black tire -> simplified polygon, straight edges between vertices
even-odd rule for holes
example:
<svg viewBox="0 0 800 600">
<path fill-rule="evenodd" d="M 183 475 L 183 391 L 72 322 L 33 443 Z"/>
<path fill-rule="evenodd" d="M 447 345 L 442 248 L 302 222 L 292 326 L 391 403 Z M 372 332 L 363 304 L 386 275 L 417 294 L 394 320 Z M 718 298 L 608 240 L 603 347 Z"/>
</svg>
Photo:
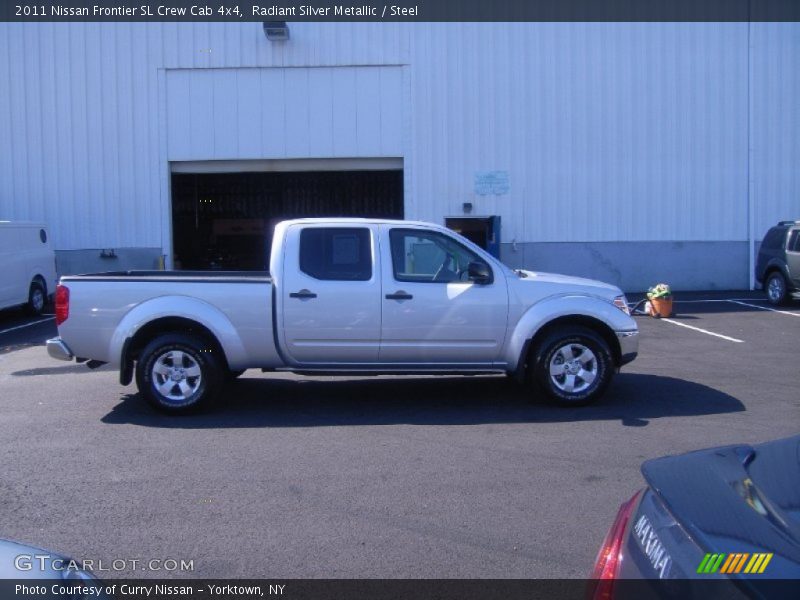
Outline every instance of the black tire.
<svg viewBox="0 0 800 600">
<path fill-rule="evenodd" d="M 246 370 L 228 370 L 225 377 L 226 382 L 230 382 L 233 381 L 242 375 L 245 371 Z"/>
<path fill-rule="evenodd" d="M 45 286 L 41 280 L 37 278 L 32 281 L 29 290 L 28 300 L 25 307 L 27 314 L 34 316 L 38 316 L 43 313 L 47 300 L 47 295 Z"/>
<path fill-rule="evenodd" d="M 582 406 L 594 402 L 604 394 L 615 372 L 614 362 L 607 342 L 599 335 L 590 329 L 573 325 L 550 333 L 534 349 L 528 369 L 529 378 L 546 396 L 550 402 L 563 406 Z M 561 364 L 566 364 L 563 374 L 551 374 L 551 362 L 554 372 L 558 370 Z M 593 378 L 589 383 L 587 380 L 591 374 Z"/>
<path fill-rule="evenodd" d="M 770 303 L 774 305 L 782 305 L 786 303 L 789 297 L 788 286 L 785 278 L 779 271 L 774 271 L 768 276 L 764 287 L 767 298 Z"/>
<path fill-rule="evenodd" d="M 136 384 L 143 398 L 153 407 L 163 412 L 174 415 L 190 414 L 208 406 L 219 392 L 224 372 L 220 359 L 212 348 L 201 339 L 190 335 L 178 333 L 169 333 L 157 337 L 145 346 L 140 355 L 136 365 Z M 181 352 L 180 363 L 176 363 L 174 352 Z M 172 386 L 167 386 L 170 381 L 174 382 Z"/>
</svg>

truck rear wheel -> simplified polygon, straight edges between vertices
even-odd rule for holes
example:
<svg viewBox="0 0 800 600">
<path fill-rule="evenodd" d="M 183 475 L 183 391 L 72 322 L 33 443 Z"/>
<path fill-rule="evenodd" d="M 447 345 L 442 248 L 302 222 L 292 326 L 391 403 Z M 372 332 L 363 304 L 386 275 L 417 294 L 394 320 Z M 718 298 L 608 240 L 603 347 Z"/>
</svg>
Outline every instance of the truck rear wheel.
<svg viewBox="0 0 800 600">
<path fill-rule="evenodd" d="M 211 403 L 219 391 L 222 380 L 223 370 L 215 351 L 200 339 L 190 335 L 174 333 L 158 336 L 145 346 L 140 355 L 136 367 L 136 380 L 138 389 L 146 401 L 158 410 L 175 415 L 195 412 Z"/>
<path fill-rule="evenodd" d="M 577 406 L 590 404 L 602 396 L 613 376 L 614 366 L 610 350 L 606 341 L 592 330 L 582 327 L 569 327 L 559 331 L 555 331 L 546 337 L 535 349 L 532 363 L 529 367 L 529 375 L 533 381 L 546 395 L 551 402 L 565 406 Z"/>
</svg>

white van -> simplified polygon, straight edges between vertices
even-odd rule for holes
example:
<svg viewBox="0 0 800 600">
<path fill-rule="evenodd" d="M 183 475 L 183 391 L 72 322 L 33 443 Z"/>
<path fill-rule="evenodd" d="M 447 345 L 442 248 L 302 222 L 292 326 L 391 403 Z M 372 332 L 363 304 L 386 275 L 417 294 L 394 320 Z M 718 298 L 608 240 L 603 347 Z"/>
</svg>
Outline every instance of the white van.
<svg viewBox="0 0 800 600">
<path fill-rule="evenodd" d="M 37 315 L 42 313 L 49 295 L 55 292 L 56 280 L 55 257 L 50 241 L 46 225 L 41 223 L 6 221 L 0 221 L 0 305 L 0 309 L 24 305 L 31 314 Z"/>
</svg>

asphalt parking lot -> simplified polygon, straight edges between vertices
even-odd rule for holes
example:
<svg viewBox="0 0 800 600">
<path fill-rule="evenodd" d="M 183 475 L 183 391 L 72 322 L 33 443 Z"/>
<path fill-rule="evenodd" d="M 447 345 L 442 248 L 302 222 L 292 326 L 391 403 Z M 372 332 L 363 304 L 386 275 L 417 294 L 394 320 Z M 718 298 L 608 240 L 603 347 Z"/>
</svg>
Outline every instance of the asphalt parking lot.
<svg viewBox="0 0 800 600">
<path fill-rule="evenodd" d="M 585 577 L 620 503 L 643 485 L 638 466 L 646 459 L 720 444 L 762 442 L 800 431 L 800 381 L 797 376 L 800 304 L 772 311 L 757 292 L 705 296 L 679 295 L 673 320 L 638 317 L 642 335 L 639 359 L 622 371 L 601 403 L 587 408 L 563 409 L 529 401 L 525 391 L 504 377 L 309 378 L 249 371 L 226 389 L 224 401 L 207 414 L 173 419 L 154 412 L 137 397 L 134 387 L 119 387 L 116 372 L 103 368 L 96 371 L 50 359 L 40 343 L 56 331 L 51 317 L 34 324 L 18 313 L 0 313 L 0 446 L 3 468 L 0 483 L 0 536 L 88 559 L 193 559 L 194 572 L 170 573 L 169 577 L 476 578 Z M 161 573 L 122 571 L 101 576 L 166 576 Z"/>
</svg>

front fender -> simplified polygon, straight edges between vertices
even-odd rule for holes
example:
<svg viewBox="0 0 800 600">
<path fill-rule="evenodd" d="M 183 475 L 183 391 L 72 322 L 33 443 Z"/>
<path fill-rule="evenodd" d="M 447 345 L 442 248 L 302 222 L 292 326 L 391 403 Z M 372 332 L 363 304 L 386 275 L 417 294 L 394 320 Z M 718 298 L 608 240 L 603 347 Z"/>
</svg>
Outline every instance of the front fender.
<svg viewBox="0 0 800 600">
<path fill-rule="evenodd" d="M 158 297 L 144 302 L 136 306 L 123 317 L 111 337 L 108 354 L 112 366 L 120 366 L 123 348 L 127 340 L 132 337 L 144 326 L 153 321 L 163 318 L 182 318 L 194 321 L 205 327 L 215 336 L 221 347 L 229 364 L 246 364 L 246 353 L 242 341 L 230 319 L 220 310 L 207 302 L 187 296 L 171 295 Z M 181 307 L 179 311 L 175 310 L 177 306 Z"/>
<path fill-rule="evenodd" d="M 614 331 L 634 331 L 638 329 L 636 322 L 609 301 L 602 298 L 588 295 L 564 294 L 549 297 L 536 303 L 527 310 L 517 322 L 507 344 L 504 358 L 510 370 L 516 370 L 529 342 L 539 330 L 550 322 L 561 317 L 580 316 L 592 318 L 602 322 Z"/>
</svg>

